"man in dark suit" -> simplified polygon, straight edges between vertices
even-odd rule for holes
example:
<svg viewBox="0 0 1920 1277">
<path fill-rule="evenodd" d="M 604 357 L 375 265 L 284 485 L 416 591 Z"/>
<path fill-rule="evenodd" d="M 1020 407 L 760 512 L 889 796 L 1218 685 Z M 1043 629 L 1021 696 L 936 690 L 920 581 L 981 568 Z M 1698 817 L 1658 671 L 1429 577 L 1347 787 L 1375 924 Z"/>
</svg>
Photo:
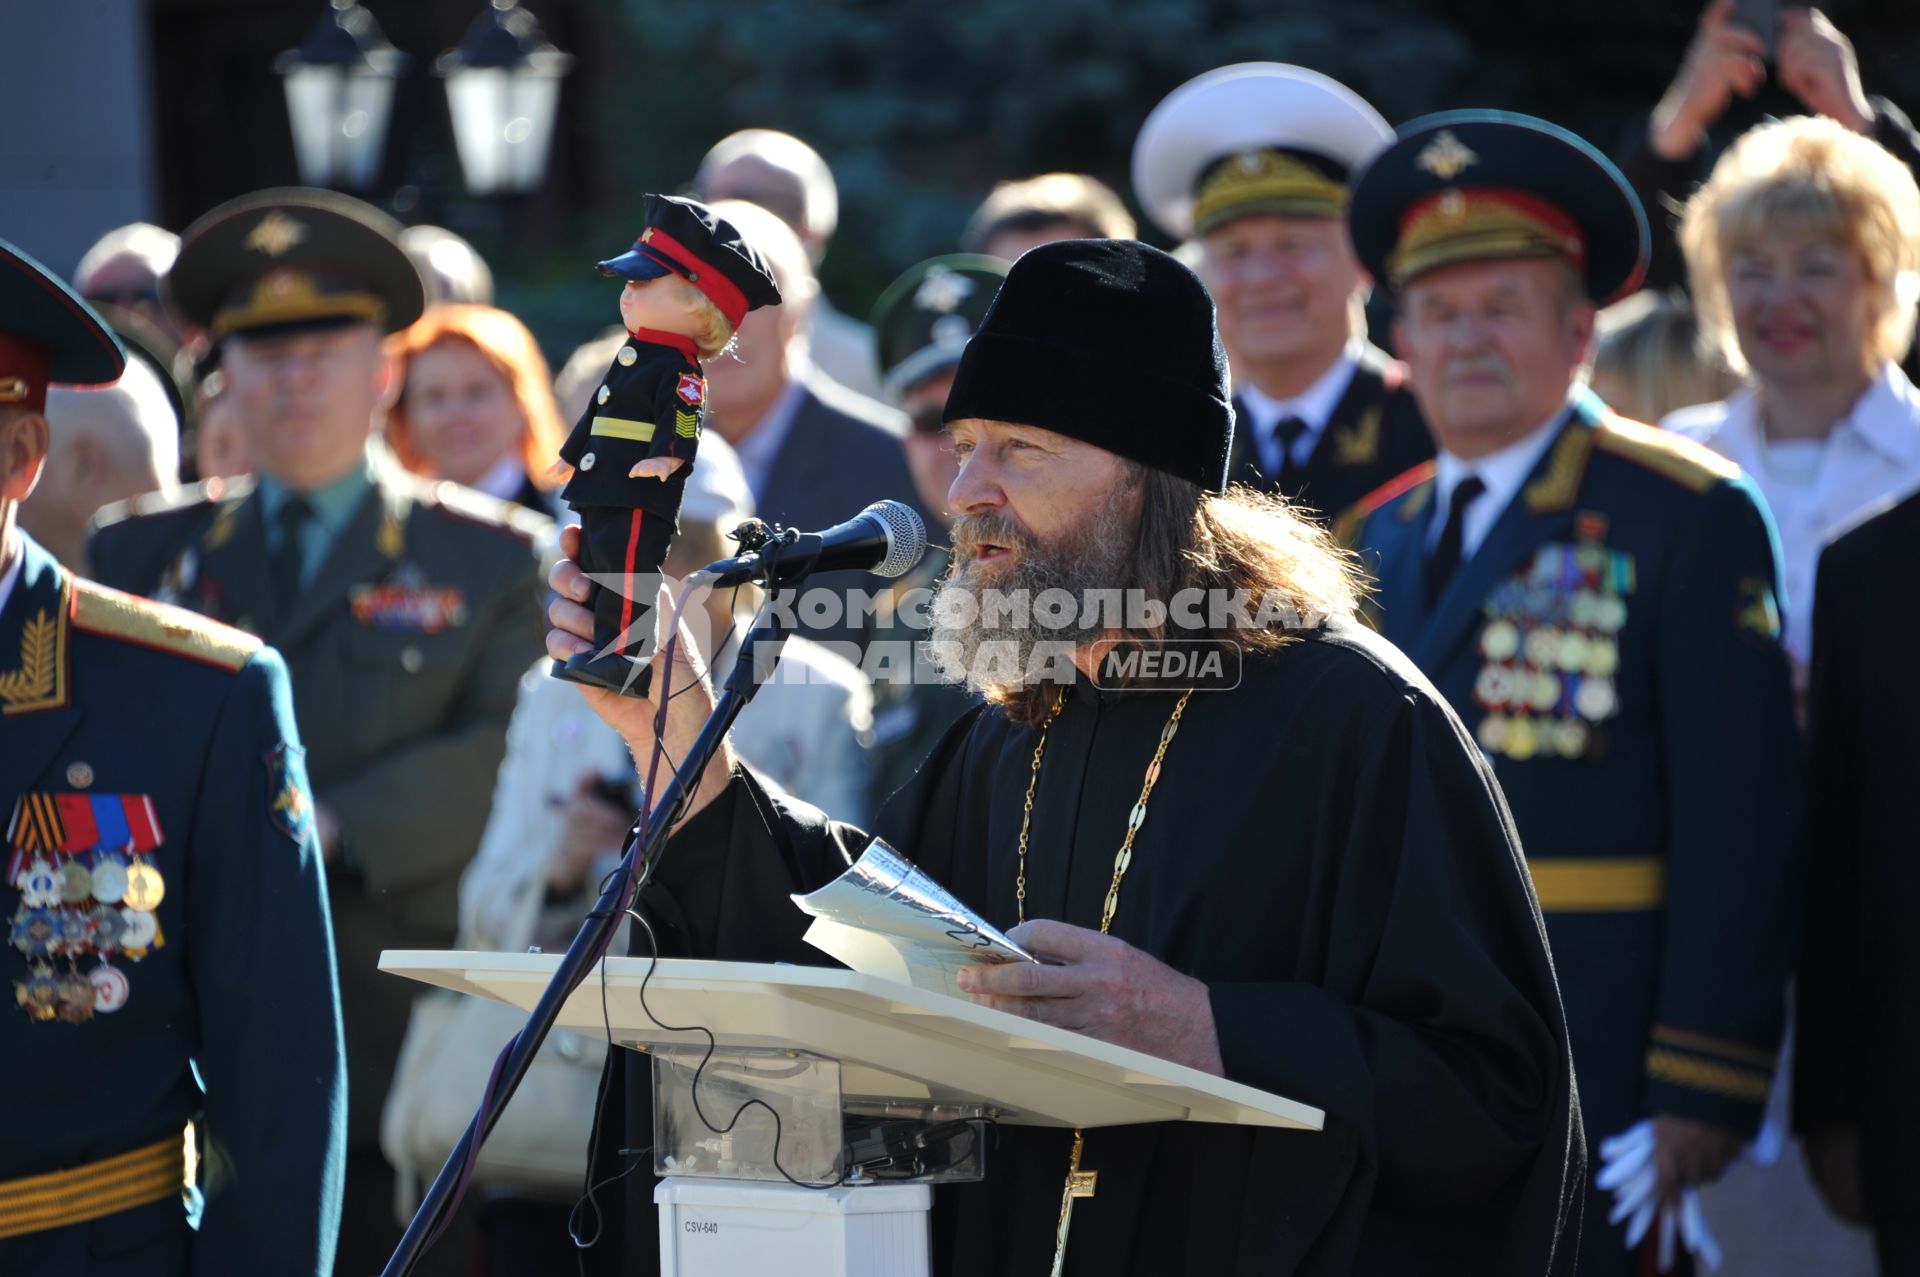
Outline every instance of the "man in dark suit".
<svg viewBox="0 0 1920 1277">
<path fill-rule="evenodd" d="M 1920 890 L 1910 789 L 1920 766 L 1920 680 L 1914 676 L 1913 635 L 1920 630 L 1920 496 L 1878 512 L 1836 540 L 1821 556 L 1816 588 L 1809 710 L 1812 764 L 1810 857 L 1805 935 L 1798 985 L 1793 1101 L 1812 1176 L 1836 1215 L 1873 1228 L 1884 1274 L 1920 1271 L 1920 1178 L 1910 1153 L 1920 1136 L 1920 1108 L 1911 1083 L 1920 1063 L 1920 1024 L 1910 1012 L 1913 975 L 1920 970 L 1920 936 L 1912 922 Z"/>
<path fill-rule="evenodd" d="M 1350 249 L 1343 220 L 1350 178 L 1393 134 L 1385 121 L 1352 91 L 1316 72 L 1279 63 L 1249 63 L 1217 69 L 1177 89 L 1150 114 L 1136 141 L 1133 158 L 1135 190 L 1149 215 L 1171 237 L 1194 236 L 1203 254 L 1199 270 L 1217 304 L 1219 330 L 1234 372 L 1236 424 L 1230 462 L 1233 479 L 1286 497 L 1332 519 L 1375 487 L 1434 454 L 1431 439 L 1405 383 L 1405 368 L 1366 340 L 1365 304 L 1371 286 Z"/>
<path fill-rule="evenodd" d="M 345 1125 L 345 1074 L 333 951 L 305 768 L 281 657 L 248 634 L 79 579 L 15 526 L 18 507 L 42 473 L 50 432 L 44 409 L 49 377 L 94 386 L 120 377 L 125 358 L 100 319 L 33 260 L 0 242 L 0 807 L 8 832 L 0 905 L 11 944 L 0 952 L 0 1048 L 11 1094 L 0 1152 L 0 1272 L 184 1277 L 191 1272 L 332 1273 Z M 190 1121 L 204 1152 L 190 1181 L 183 1134 Z M 182 1188 L 197 1191 L 205 1206 L 195 1227 Z"/>
<path fill-rule="evenodd" d="M 814 371 L 807 354 L 810 313 L 819 289 L 799 240 L 779 219 L 751 204 L 722 200 L 711 207 L 760 250 L 771 266 L 784 303 L 749 313 L 739 325 L 737 353 L 706 362 L 708 424 L 733 446 L 745 471 L 759 518 L 810 532 L 842 522 L 876 500 L 893 499 L 912 505 L 925 517 L 902 447 L 909 425 L 901 412 L 845 389 Z M 860 604 L 890 591 L 891 583 L 867 573 L 835 572 L 808 578 L 796 603 L 799 634 L 838 646 L 836 652 L 858 663 L 871 628 L 871 608 L 858 621 L 850 618 L 849 592 L 858 592 Z"/>
<path fill-rule="evenodd" d="M 1602 1275 L 1635 1272 L 1661 1206 L 1683 1217 L 1689 1188 L 1714 1180 L 1757 1130 L 1775 1066 L 1801 892 L 1799 751 L 1776 600 L 1777 558 L 1763 502 L 1736 466 L 1692 443 L 1615 417 L 1578 382 L 1591 348 L 1595 307 L 1634 287 L 1646 261 L 1646 222 L 1626 182 L 1594 148 L 1547 123 L 1493 112 L 1456 112 L 1409 123 L 1355 184 L 1350 218 L 1360 260 L 1396 291 L 1396 337 L 1441 452 L 1361 503 L 1345 528 L 1377 573 L 1376 623 L 1445 694 L 1492 761 L 1524 844 L 1559 975 L 1588 1137 L 1604 1182 L 1613 1164 L 1633 1170 L 1625 1228 L 1609 1226 L 1614 1197 L 1588 1201 L 1579 1271 Z"/>
<path fill-rule="evenodd" d="M 378 1270 L 399 1231 L 393 1220 L 391 1174 L 378 1148 L 378 1120 L 406 1024 L 413 993 L 376 969 L 381 950 L 448 947 L 455 937 L 457 881 L 480 838 L 520 676 L 540 646 L 540 546 L 553 538 L 550 520 L 452 484 L 427 484 L 404 472 L 372 434 L 391 382 L 379 336 L 418 315 L 422 287 L 389 219 L 355 199 L 317 191 L 267 191 L 220 206 L 189 228 L 168 283 L 174 304 L 221 341 L 224 372 L 246 418 L 258 479 L 200 485 L 178 497 L 105 512 L 89 551 L 103 582 L 166 599 L 256 633 L 283 651 L 292 674 L 295 710 L 306 743 L 336 933 L 352 1095 L 341 1272 Z"/>
</svg>

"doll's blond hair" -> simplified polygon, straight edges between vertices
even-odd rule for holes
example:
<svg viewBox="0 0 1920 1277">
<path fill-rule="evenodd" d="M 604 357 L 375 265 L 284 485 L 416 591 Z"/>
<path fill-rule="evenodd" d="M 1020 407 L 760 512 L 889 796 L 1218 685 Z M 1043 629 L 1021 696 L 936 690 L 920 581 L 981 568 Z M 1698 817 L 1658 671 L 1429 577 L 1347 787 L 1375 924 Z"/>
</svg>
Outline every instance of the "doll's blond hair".
<svg viewBox="0 0 1920 1277">
<path fill-rule="evenodd" d="M 725 353 L 733 344 L 735 332 L 715 303 L 691 283 L 675 273 L 661 277 L 660 283 L 680 290 L 683 299 L 687 301 L 699 323 L 698 329 L 686 335 L 693 341 L 701 359 L 710 359 Z"/>
</svg>

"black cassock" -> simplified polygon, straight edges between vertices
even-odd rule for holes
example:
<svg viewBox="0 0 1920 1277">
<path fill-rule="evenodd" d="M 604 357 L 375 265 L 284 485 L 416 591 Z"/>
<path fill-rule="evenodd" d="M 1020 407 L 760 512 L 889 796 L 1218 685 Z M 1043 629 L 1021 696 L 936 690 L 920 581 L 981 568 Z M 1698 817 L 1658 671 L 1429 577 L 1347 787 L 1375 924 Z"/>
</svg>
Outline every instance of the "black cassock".
<svg viewBox="0 0 1920 1277">
<path fill-rule="evenodd" d="M 1585 1155 L 1555 979 L 1510 817 L 1489 769 L 1451 711 L 1399 651 L 1354 623 L 1337 622 L 1248 667 L 1238 690 L 1196 693 L 1167 752 L 1111 931 L 1209 986 L 1227 1076 L 1327 1110 L 1322 1133 L 1165 1123 L 1087 1131 L 1083 1164 L 1099 1173 L 1097 1195 L 1076 1203 L 1067 1270 L 1075 1274 L 1571 1273 Z M 824 963 L 800 938 L 808 920 L 787 897 L 835 877 L 868 837 L 742 774 L 673 839 L 644 901 L 668 954 Z M 1130 809 L 1176 696 L 1103 693 L 1082 681 L 1052 727 L 1033 808 L 1026 914 L 1096 928 Z M 987 709 L 965 717 L 880 816 L 875 830 L 999 926 L 1015 923 L 1016 849 L 1036 732 Z M 1001 1126 L 984 1183 L 935 1188 L 932 1234 L 936 1273 L 1017 1277 L 1048 1272 L 1071 1132 Z M 656 1272 L 652 1184 L 643 1171 L 628 1178 L 628 1272 Z M 632 1056 L 623 1098 L 640 1125 L 606 1132 L 601 1148 L 646 1146 L 647 1062 Z"/>
</svg>

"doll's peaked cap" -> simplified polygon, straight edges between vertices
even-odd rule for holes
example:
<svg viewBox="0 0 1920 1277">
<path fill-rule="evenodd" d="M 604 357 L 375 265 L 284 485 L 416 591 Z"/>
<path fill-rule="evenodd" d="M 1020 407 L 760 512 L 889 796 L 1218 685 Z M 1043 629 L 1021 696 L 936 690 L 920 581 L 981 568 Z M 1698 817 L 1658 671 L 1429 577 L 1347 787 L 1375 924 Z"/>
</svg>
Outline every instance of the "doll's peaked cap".
<svg viewBox="0 0 1920 1277">
<path fill-rule="evenodd" d="M 1033 426 L 1079 439 L 1220 493 L 1226 489 L 1234 420 L 1227 367 L 1211 299 L 1196 274 L 1167 253 L 1133 240 L 1090 239 L 1059 241 L 1034 248 L 1017 259 L 961 358 L 943 420 L 984 419 Z"/>
<path fill-rule="evenodd" d="M 734 328 L 750 310 L 781 303 L 780 291 L 764 258 L 732 224 L 714 214 L 706 205 L 689 198 L 651 194 L 645 197 L 645 225 L 628 252 L 597 264 L 603 274 L 635 280 L 657 279 L 671 273 L 684 278 L 711 300 Z"/>
</svg>

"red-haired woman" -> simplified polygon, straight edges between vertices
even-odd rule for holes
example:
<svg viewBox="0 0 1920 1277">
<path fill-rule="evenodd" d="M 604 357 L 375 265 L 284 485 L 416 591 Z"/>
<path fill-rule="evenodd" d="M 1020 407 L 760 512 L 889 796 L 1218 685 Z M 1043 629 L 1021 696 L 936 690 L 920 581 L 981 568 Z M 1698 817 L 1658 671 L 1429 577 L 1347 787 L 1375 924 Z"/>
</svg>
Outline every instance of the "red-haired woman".
<svg viewBox="0 0 1920 1277">
<path fill-rule="evenodd" d="M 430 307 L 418 322 L 388 339 L 388 353 L 399 363 L 400 393 L 389 420 L 386 439 L 406 468 L 424 476 L 448 479 L 551 515 L 558 511 L 554 496 L 566 475 L 555 459 L 566 433 L 552 395 L 549 368 L 528 329 L 509 312 L 481 305 L 443 304 Z"/>
</svg>

